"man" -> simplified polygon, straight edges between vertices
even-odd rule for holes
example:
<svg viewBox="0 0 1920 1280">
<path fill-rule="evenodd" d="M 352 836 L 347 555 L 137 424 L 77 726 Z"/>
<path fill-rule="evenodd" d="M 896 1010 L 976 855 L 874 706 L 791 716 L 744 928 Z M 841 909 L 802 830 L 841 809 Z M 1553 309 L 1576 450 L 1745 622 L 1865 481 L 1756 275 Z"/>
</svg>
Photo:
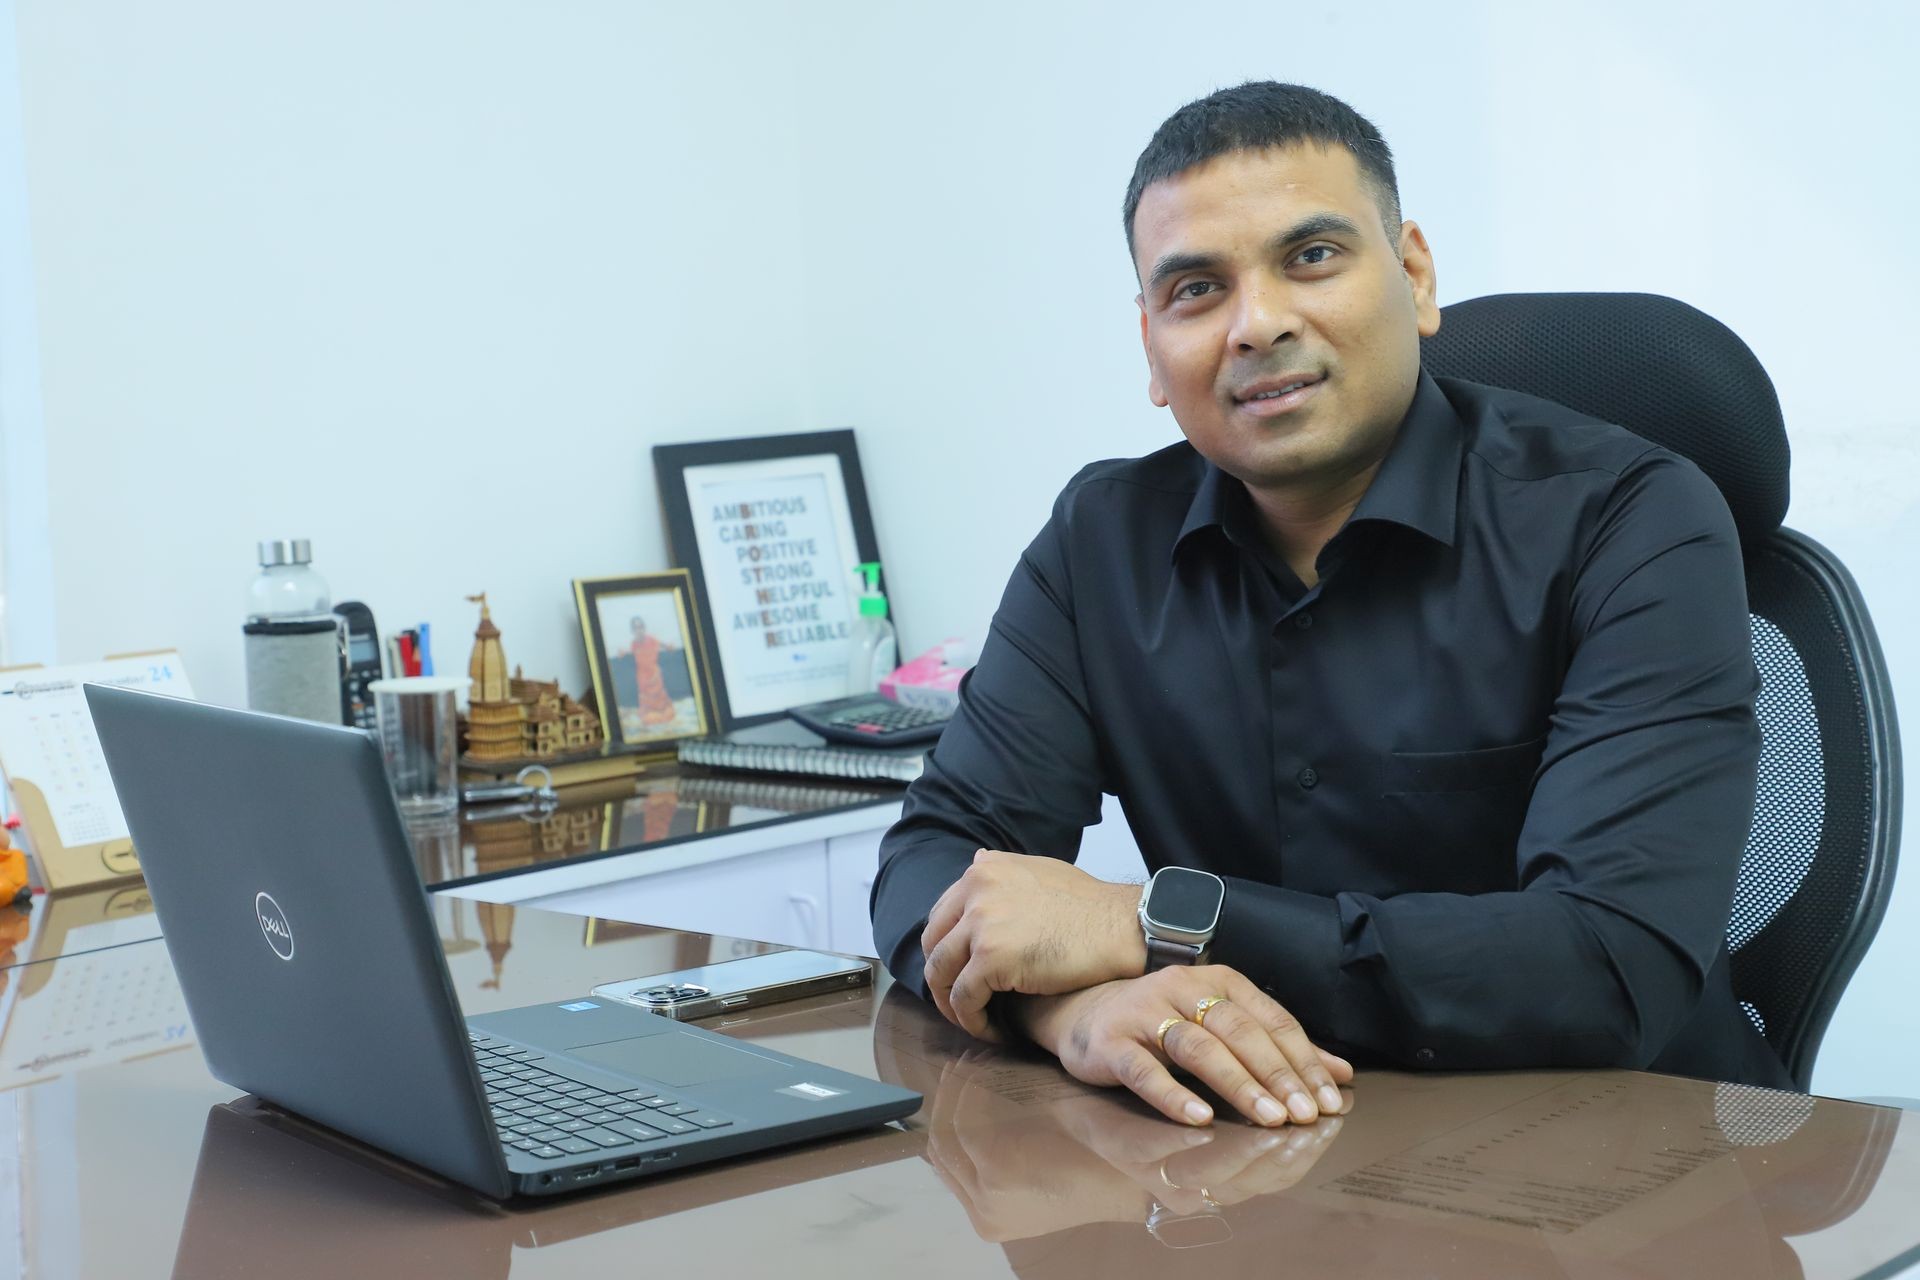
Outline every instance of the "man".
<svg viewBox="0 0 1920 1280">
<path fill-rule="evenodd" d="M 1267 83 L 1228 89 L 1180 109 L 1141 154 L 1125 203 L 1152 400 L 1171 409 L 1187 441 L 1142 459 L 1093 464 L 1073 479 L 1016 569 L 956 715 L 886 841 L 872 899 L 877 944 L 896 977 L 976 1035 L 1026 1034 L 1085 1081 L 1128 1086 L 1171 1118 L 1206 1124 L 1212 1109 L 1169 1069 L 1183 1068 L 1259 1123 L 1306 1121 L 1337 1106 L 1350 1055 L 1404 1068 L 1627 1066 L 1785 1086 L 1787 1076 L 1731 996 L 1724 933 L 1751 811 L 1759 744 L 1741 557 L 1724 500 L 1693 465 L 1622 430 L 1528 396 L 1422 374 L 1418 338 L 1439 328 L 1433 257 L 1417 224 L 1401 220 L 1390 152 L 1375 129 L 1344 104 L 1307 88 Z M 1140 920 L 1141 888 L 1097 881 L 1070 864 L 1105 791 L 1118 795 L 1171 920 Z"/>
</svg>

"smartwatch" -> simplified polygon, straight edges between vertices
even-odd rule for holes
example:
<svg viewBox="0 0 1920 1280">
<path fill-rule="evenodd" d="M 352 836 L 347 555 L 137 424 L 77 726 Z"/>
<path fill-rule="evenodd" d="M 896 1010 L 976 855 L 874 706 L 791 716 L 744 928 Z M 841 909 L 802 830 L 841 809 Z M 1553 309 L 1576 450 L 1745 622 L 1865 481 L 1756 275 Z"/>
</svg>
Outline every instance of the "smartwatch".
<svg viewBox="0 0 1920 1280">
<path fill-rule="evenodd" d="M 1171 965 L 1203 964 L 1217 924 L 1225 893 L 1224 881 L 1214 874 L 1183 867 L 1165 867 L 1155 873 L 1146 886 L 1138 912 L 1147 947 L 1146 973 Z"/>
<path fill-rule="evenodd" d="M 1225 1242 L 1233 1237 L 1231 1226 L 1217 1207 L 1203 1209 L 1200 1213 L 1182 1216 L 1159 1204 L 1156 1199 L 1146 1221 L 1146 1230 L 1162 1245 L 1170 1249 L 1187 1249 Z"/>
</svg>

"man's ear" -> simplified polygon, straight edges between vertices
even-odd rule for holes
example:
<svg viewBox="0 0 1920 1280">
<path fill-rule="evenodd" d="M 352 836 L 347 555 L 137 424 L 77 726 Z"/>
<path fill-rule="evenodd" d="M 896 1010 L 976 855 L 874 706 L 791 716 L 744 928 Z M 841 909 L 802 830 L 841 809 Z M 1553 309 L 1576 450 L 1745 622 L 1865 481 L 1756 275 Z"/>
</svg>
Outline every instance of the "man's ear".
<svg viewBox="0 0 1920 1280">
<path fill-rule="evenodd" d="M 1149 332 L 1149 322 L 1143 296 L 1136 296 L 1136 303 L 1140 310 L 1140 330 L 1143 349 L 1147 360 L 1149 371 L 1148 393 L 1151 402 L 1158 407 L 1167 408 L 1170 403 L 1162 386 L 1148 338 Z"/>
<path fill-rule="evenodd" d="M 1416 223 L 1410 220 L 1402 224 L 1399 250 L 1411 291 L 1415 310 L 1417 332 L 1423 337 L 1430 337 L 1439 331 L 1441 320 L 1437 299 L 1437 279 L 1433 256 L 1422 231 Z"/>
</svg>

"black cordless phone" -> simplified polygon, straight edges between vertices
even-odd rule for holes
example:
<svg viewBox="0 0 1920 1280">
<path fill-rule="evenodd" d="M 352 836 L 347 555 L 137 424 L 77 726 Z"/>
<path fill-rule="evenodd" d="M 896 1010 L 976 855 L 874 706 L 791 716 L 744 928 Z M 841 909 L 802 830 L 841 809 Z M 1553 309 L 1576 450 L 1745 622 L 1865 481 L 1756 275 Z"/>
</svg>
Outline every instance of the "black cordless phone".
<svg viewBox="0 0 1920 1280">
<path fill-rule="evenodd" d="M 359 601 L 345 601 L 334 607 L 333 612 L 345 619 L 348 637 L 348 664 L 342 680 L 343 722 L 349 726 L 369 730 L 377 729 L 377 715 L 373 696 L 367 686 L 383 677 L 383 665 L 377 630 L 370 609 Z"/>
</svg>

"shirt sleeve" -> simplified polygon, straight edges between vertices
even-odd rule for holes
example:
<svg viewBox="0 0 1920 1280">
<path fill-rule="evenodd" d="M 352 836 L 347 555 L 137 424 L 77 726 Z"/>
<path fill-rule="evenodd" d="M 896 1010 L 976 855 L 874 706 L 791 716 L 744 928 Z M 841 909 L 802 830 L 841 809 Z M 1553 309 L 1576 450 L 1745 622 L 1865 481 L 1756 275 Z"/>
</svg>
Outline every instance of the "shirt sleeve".
<svg viewBox="0 0 1920 1280">
<path fill-rule="evenodd" d="M 1654 450 L 1624 473 L 1604 506 L 1577 571 L 1571 596 L 1573 646 L 1517 848 L 1517 891 L 1467 895 L 1441 893 L 1313 895 L 1231 878 L 1213 954 L 1269 989 L 1316 1038 L 1420 1067 L 1646 1066 L 1691 1015 L 1723 942 L 1753 804 L 1760 740 L 1752 703 L 1757 692 L 1740 544 L 1723 499 L 1703 473 L 1674 455 Z"/>
<path fill-rule="evenodd" d="M 921 933 L 933 904 L 965 871 L 980 847 L 1074 860 L 1084 827 L 1099 821 L 1104 773 L 1086 695 L 1063 543 L 1063 527 L 1074 486 L 1067 486 L 1049 522 L 1024 554 L 1011 577 L 977 663 L 960 687 L 960 705 L 906 796 L 902 817 L 884 837 L 870 903 L 876 947 L 896 981 L 925 998 Z"/>
</svg>

